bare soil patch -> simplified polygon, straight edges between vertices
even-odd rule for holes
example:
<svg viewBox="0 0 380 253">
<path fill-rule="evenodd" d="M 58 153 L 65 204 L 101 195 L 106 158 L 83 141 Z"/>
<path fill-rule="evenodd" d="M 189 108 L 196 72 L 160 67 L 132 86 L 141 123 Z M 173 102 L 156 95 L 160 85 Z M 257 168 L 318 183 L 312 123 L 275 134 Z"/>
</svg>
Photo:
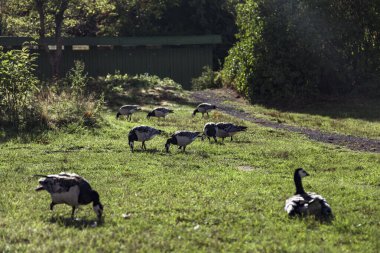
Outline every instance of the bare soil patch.
<svg viewBox="0 0 380 253">
<path fill-rule="evenodd" d="M 342 146 L 352 150 L 361 151 L 380 153 L 380 141 L 378 140 L 354 136 L 324 132 L 318 130 L 295 126 L 292 126 L 278 122 L 274 122 L 264 119 L 255 118 L 255 117 L 232 105 L 227 105 L 223 102 L 230 101 L 247 104 L 248 102 L 238 95 L 235 91 L 228 89 L 218 89 L 216 90 L 208 90 L 196 91 L 192 93 L 192 98 L 197 102 L 206 102 L 214 104 L 218 107 L 218 109 L 228 114 L 243 120 L 246 120 L 264 126 L 275 129 L 280 129 L 303 134 L 312 140 Z"/>
</svg>

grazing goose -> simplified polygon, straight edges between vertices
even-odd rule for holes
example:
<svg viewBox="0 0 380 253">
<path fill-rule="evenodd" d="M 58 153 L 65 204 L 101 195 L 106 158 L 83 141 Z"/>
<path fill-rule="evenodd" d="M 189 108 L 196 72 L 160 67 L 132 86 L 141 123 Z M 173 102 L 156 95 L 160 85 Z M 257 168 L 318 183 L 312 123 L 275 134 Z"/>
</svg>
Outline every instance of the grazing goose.
<svg viewBox="0 0 380 253">
<path fill-rule="evenodd" d="M 217 108 L 216 106 L 208 103 L 202 103 L 197 106 L 197 107 L 193 112 L 192 116 L 195 116 L 198 112 L 202 113 L 202 118 L 206 112 L 207 116 L 209 116 L 208 112 L 210 112 L 212 110 Z"/>
<path fill-rule="evenodd" d="M 244 131 L 248 128 L 245 126 L 240 126 L 230 123 L 221 122 L 216 124 L 217 129 L 216 136 L 222 138 L 223 142 L 225 137 L 231 137 L 231 142 L 233 139 L 233 135 L 241 131 Z"/>
<path fill-rule="evenodd" d="M 71 215 L 73 219 L 76 208 L 80 205 L 86 205 L 93 202 L 93 209 L 97 216 L 100 221 L 103 211 L 103 207 L 99 199 L 99 194 L 91 188 L 90 184 L 82 177 L 74 173 L 68 173 L 62 172 L 58 174 L 48 175 L 35 175 L 43 177 L 38 180 L 40 185 L 35 189 L 36 191 L 45 190 L 50 193 L 52 201 L 50 205 L 50 210 L 53 210 L 55 204 L 66 204 L 72 206 L 72 213 Z"/>
<path fill-rule="evenodd" d="M 127 120 L 131 121 L 131 115 L 137 111 L 141 110 L 141 108 L 137 105 L 125 105 L 121 107 L 120 107 L 117 114 L 116 113 L 116 118 L 118 119 L 120 115 L 126 115 Z"/>
<path fill-rule="evenodd" d="M 177 131 L 167 141 L 165 145 L 166 152 L 169 152 L 170 144 L 177 145 L 178 145 L 180 150 L 182 147 L 184 152 L 185 150 L 187 145 L 188 145 L 194 141 L 199 135 L 201 132 L 181 131 Z"/>
<path fill-rule="evenodd" d="M 297 168 L 294 173 L 294 182 L 296 187 L 296 191 L 295 195 L 287 199 L 285 205 L 285 210 L 289 215 L 291 217 L 298 216 L 302 216 L 313 215 L 317 218 L 327 220 L 331 219 L 333 217 L 331 208 L 324 198 L 322 196 L 315 193 L 305 192 L 302 185 L 302 178 L 309 175 L 303 168 Z"/>
<path fill-rule="evenodd" d="M 216 124 L 212 122 L 209 122 L 205 124 L 204 129 L 204 136 L 206 136 L 207 137 L 209 141 L 211 141 L 210 138 L 211 136 L 215 141 L 216 143 L 217 141 L 216 136 L 217 132 L 217 128 Z"/>
<path fill-rule="evenodd" d="M 151 117 L 156 117 L 160 118 L 161 117 L 165 118 L 167 114 L 172 113 L 173 113 L 173 110 L 166 108 L 162 107 L 158 107 L 154 109 L 147 114 L 147 118 L 149 119 Z"/>
<path fill-rule="evenodd" d="M 142 142 L 142 149 L 146 150 L 145 141 L 147 141 L 158 135 L 162 133 L 162 131 L 148 126 L 138 126 L 131 129 L 128 136 L 129 145 L 131 149 L 132 153 L 133 152 L 134 146 L 134 141 L 138 141 Z"/>
</svg>

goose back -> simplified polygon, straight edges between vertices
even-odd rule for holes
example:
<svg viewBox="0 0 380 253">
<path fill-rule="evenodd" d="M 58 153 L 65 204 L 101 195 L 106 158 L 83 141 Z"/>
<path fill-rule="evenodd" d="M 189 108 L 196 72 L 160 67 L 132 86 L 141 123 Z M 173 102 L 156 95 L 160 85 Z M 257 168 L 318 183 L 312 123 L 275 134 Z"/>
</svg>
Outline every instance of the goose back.
<svg viewBox="0 0 380 253">
<path fill-rule="evenodd" d="M 91 196 L 92 189 L 89 183 L 82 177 L 74 173 L 68 173 L 62 172 L 58 174 L 48 175 L 45 177 L 39 179 L 40 186 L 35 190 L 44 190 L 48 191 L 51 195 L 52 201 L 57 204 L 64 203 L 73 206 L 77 206 L 81 204 L 87 204 L 92 201 Z"/>
<path fill-rule="evenodd" d="M 223 138 L 233 136 L 237 133 L 243 131 L 244 131 L 248 128 L 244 126 L 235 125 L 231 123 L 230 123 L 221 122 L 216 124 L 217 130 L 217 137 L 219 137 Z"/>
<path fill-rule="evenodd" d="M 158 107 L 152 110 L 152 111 L 148 113 L 148 117 L 152 116 L 155 117 L 165 117 L 167 114 L 172 113 L 173 113 L 173 110 L 163 107 Z"/>
<path fill-rule="evenodd" d="M 209 112 L 214 109 L 216 109 L 216 106 L 208 103 L 202 103 L 198 105 L 197 108 L 199 112 L 204 113 Z"/>
<path fill-rule="evenodd" d="M 199 136 L 200 132 L 182 131 L 178 131 L 173 135 L 176 139 L 178 147 L 179 146 L 185 146 L 191 143 Z"/>
<path fill-rule="evenodd" d="M 130 134 L 134 134 L 136 137 L 137 138 L 136 141 L 140 141 L 140 142 L 149 140 L 158 135 L 161 133 L 161 130 L 156 129 L 152 127 L 146 126 L 136 126 L 138 127 L 134 127 L 130 132 Z"/>
<path fill-rule="evenodd" d="M 123 105 L 125 106 L 120 107 L 119 112 L 120 114 L 125 115 L 131 114 L 141 109 L 140 108 L 138 105 Z"/>
</svg>

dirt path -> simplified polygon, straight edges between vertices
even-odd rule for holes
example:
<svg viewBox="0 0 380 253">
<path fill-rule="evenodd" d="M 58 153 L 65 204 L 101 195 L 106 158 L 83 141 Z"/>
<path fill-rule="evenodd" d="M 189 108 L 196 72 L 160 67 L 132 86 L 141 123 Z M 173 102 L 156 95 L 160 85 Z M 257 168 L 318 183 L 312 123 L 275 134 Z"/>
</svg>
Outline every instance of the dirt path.
<svg viewBox="0 0 380 253">
<path fill-rule="evenodd" d="M 192 93 L 193 99 L 198 102 L 206 102 L 214 104 L 221 110 L 230 115 L 245 120 L 264 126 L 276 129 L 283 129 L 289 131 L 303 134 L 307 136 L 311 139 L 317 141 L 346 147 L 352 150 L 371 152 L 380 153 L 380 141 L 378 140 L 333 133 L 329 133 L 302 127 L 292 126 L 263 119 L 256 118 L 249 114 L 234 107 L 235 106 L 224 105 L 223 102 L 227 100 L 235 101 L 240 100 L 245 103 L 243 99 L 238 97 L 236 93 L 230 90 L 222 89 L 224 90 L 211 90 L 197 91 Z"/>
</svg>

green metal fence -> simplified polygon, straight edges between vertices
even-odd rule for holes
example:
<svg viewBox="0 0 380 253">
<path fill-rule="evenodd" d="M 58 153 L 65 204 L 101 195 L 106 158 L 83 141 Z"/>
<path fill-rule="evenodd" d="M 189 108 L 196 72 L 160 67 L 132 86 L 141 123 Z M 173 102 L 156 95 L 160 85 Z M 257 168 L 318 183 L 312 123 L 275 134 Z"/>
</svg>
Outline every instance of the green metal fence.
<svg viewBox="0 0 380 253">
<path fill-rule="evenodd" d="M 191 79 L 200 75 L 202 71 L 202 66 L 208 66 L 212 67 L 213 59 L 213 49 L 215 44 L 221 43 L 221 37 L 218 35 L 210 35 L 206 36 L 176 36 L 154 37 L 90 38 L 86 37 L 80 38 L 65 38 L 63 41 L 63 55 L 61 65 L 61 74 L 65 74 L 73 65 L 75 60 L 80 60 L 85 63 L 86 69 L 90 76 L 103 76 L 116 71 L 120 71 L 120 73 L 137 74 L 147 73 L 157 75 L 161 77 L 169 77 L 181 84 L 185 88 L 190 88 Z M 41 48 L 35 51 L 39 52 L 38 65 L 38 75 L 42 78 L 50 77 L 51 69 L 48 58 L 47 53 Z M 20 47 L 26 41 L 30 41 L 30 38 L 10 37 L 0 37 L 0 44 L 7 49 Z M 45 43 L 49 45 L 54 45 L 53 39 L 47 39 L 39 43 Z"/>
</svg>

